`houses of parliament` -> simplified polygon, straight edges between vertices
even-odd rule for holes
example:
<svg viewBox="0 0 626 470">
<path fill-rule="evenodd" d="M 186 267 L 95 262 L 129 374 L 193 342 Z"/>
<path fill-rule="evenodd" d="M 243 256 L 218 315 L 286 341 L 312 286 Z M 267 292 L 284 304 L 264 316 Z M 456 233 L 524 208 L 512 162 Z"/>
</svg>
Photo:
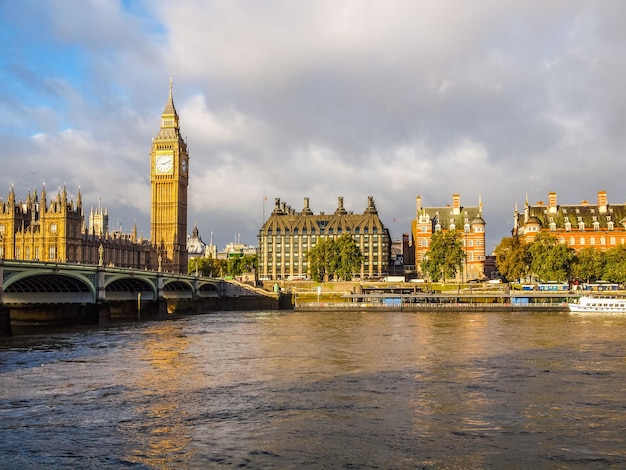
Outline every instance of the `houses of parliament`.
<svg viewBox="0 0 626 470">
<path fill-rule="evenodd" d="M 151 219 L 150 240 L 138 239 L 136 225 L 130 233 L 109 230 L 108 212 L 100 207 L 91 209 L 87 225 L 80 189 L 75 199 L 68 197 L 67 187 L 60 188 L 50 197 L 44 185 L 40 193 L 29 191 L 25 200 L 16 198 L 15 189 L 11 187 L 6 200 L 0 199 L 0 259 L 8 259 L 97 264 L 101 262 L 107 265 L 187 273 L 187 253 L 186 242 L 187 220 L 187 197 L 189 158 L 186 142 L 181 137 L 178 114 L 174 104 L 170 79 L 169 95 L 161 120 L 159 134 L 153 139 L 150 156 L 151 194 Z"/>
</svg>

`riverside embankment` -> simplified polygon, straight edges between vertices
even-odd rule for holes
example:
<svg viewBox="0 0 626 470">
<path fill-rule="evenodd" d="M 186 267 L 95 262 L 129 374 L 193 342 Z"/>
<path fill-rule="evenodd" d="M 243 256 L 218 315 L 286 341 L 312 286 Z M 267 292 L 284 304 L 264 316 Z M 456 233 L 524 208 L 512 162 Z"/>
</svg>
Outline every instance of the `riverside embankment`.
<svg viewBox="0 0 626 470">
<path fill-rule="evenodd" d="M 278 289 L 291 295 L 295 310 L 378 310 L 421 311 L 465 311 L 480 312 L 529 310 L 535 312 L 568 312 L 567 302 L 580 296 L 580 292 L 566 290 L 556 291 L 527 290 L 515 285 L 505 284 L 488 284 L 417 283 L 407 282 L 402 283 L 372 282 L 332 282 L 316 283 L 309 281 L 286 281 L 263 286 L 267 288 Z"/>
</svg>

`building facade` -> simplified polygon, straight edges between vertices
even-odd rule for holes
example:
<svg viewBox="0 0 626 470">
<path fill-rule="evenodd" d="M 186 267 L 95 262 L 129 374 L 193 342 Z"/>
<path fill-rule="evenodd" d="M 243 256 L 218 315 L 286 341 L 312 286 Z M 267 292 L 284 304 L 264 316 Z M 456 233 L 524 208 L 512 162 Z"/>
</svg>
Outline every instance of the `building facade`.
<svg viewBox="0 0 626 470">
<path fill-rule="evenodd" d="M 186 273 L 188 268 L 187 237 L 187 193 L 189 173 L 189 157 L 186 143 L 181 136 L 179 124 L 179 117 L 174 105 L 172 93 L 172 82 L 170 78 L 170 87 L 168 101 L 162 114 L 159 134 L 153 140 L 150 154 L 151 164 L 151 234 L 150 238 L 153 248 L 156 252 L 158 262 L 163 270 L 173 272 Z M 153 270 L 159 266 L 153 265 Z"/>
<path fill-rule="evenodd" d="M 152 250 L 149 242 L 137 238 L 137 230 L 134 226 L 131 233 L 109 232 L 108 225 L 95 225 L 107 223 L 103 212 L 92 213 L 91 228 L 86 230 L 80 189 L 75 201 L 68 197 L 66 188 L 59 189 L 56 196 L 49 200 L 44 186 L 40 197 L 37 192 L 29 193 L 25 201 L 16 199 L 14 188 L 11 188 L 6 201 L 0 200 L 0 258 L 22 260 L 97 264 L 101 262 L 105 264 L 125 267 L 142 268 L 151 264 L 152 258 Z M 100 246 L 104 250 L 101 259 Z"/>
<path fill-rule="evenodd" d="M 316 215 L 309 207 L 309 198 L 304 198 L 304 209 L 299 213 L 276 198 L 274 209 L 259 231 L 258 264 L 258 279 L 273 280 L 302 279 L 310 277 L 306 256 L 307 251 L 316 245 L 319 239 L 338 237 L 344 233 L 348 233 L 352 236 L 362 252 L 364 259 L 360 272 L 354 274 L 362 279 L 383 277 L 388 273 L 391 253 L 391 241 L 389 232 L 380 219 L 372 196 L 369 196 L 367 208 L 361 215 L 346 211 L 343 204 L 343 197 L 338 197 L 338 206 L 334 213 L 329 215 L 322 212 Z"/>
<path fill-rule="evenodd" d="M 463 273 L 458 276 L 458 281 L 466 281 L 484 278 L 486 228 L 486 223 L 482 216 L 482 202 L 480 196 L 478 206 L 461 206 L 460 194 L 452 194 L 452 205 L 447 205 L 443 207 L 423 207 L 421 196 L 416 197 L 416 217 L 412 222 L 412 230 L 413 244 L 415 251 L 415 267 L 419 277 L 423 277 L 421 266 L 430 247 L 432 235 L 436 232 L 440 231 L 444 232 L 457 231 L 463 244 L 466 257 L 463 268 Z"/>
<path fill-rule="evenodd" d="M 601 190 L 597 194 L 597 203 L 591 204 L 586 199 L 577 204 L 560 205 L 557 201 L 557 192 L 549 192 L 547 204 L 541 200 L 533 205 L 529 204 L 527 196 L 525 202 L 523 212 L 519 212 L 517 206 L 515 207 L 512 233 L 531 243 L 540 232 L 544 231 L 557 238 L 560 243 L 564 243 L 576 250 L 591 248 L 606 250 L 620 244 L 626 243 L 626 204 L 609 204 L 606 191 Z"/>
</svg>

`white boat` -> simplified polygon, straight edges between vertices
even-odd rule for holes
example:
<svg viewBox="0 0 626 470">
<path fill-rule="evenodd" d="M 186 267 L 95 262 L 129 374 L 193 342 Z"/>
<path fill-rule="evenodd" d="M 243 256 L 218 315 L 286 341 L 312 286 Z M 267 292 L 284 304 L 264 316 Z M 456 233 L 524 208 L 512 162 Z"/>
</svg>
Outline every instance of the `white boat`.
<svg viewBox="0 0 626 470">
<path fill-rule="evenodd" d="M 606 295 L 599 295 L 593 296 L 581 296 L 577 302 L 570 302 L 568 305 L 571 313 L 603 313 L 626 314 L 626 297 Z"/>
</svg>

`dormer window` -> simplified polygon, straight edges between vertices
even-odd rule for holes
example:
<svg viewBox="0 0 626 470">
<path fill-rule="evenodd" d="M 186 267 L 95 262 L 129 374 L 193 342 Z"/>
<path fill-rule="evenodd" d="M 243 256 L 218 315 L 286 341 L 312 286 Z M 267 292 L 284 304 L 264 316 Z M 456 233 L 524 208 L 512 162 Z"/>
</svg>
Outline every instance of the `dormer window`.
<svg viewBox="0 0 626 470">
<path fill-rule="evenodd" d="M 593 227 L 595 231 L 598 231 L 600 227 L 599 223 L 598 221 L 594 221 L 593 223 Z"/>
<path fill-rule="evenodd" d="M 549 230 L 552 231 L 556 231 L 556 223 L 553 221 L 552 220 L 549 224 Z"/>
<path fill-rule="evenodd" d="M 608 230 L 612 231 L 613 229 L 614 231 L 614 223 L 612 221 L 608 221 L 610 222 L 607 222 L 607 226 Z"/>
<path fill-rule="evenodd" d="M 565 221 L 565 230 L 567 231 L 571 231 L 571 222 L 567 221 L 566 223 Z"/>
<path fill-rule="evenodd" d="M 585 229 L 585 223 L 581 221 L 578 224 L 578 226 L 579 230 L 584 231 Z"/>
</svg>

